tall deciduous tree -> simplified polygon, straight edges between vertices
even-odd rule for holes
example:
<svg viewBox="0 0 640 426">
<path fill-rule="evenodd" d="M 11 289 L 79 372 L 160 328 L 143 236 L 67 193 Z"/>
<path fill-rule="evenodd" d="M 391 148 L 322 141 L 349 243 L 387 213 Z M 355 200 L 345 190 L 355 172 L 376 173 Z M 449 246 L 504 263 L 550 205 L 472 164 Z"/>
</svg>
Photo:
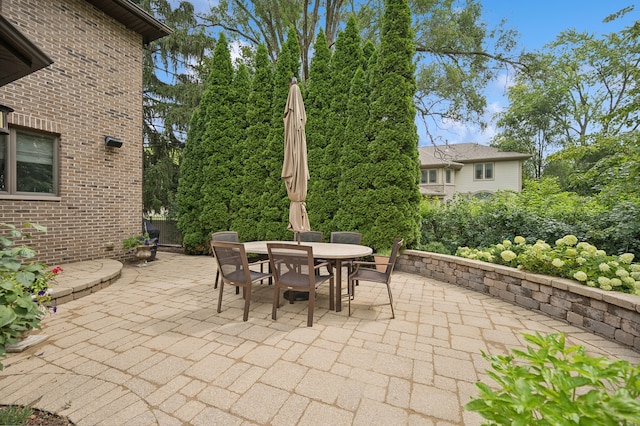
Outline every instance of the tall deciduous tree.
<svg viewBox="0 0 640 426">
<path fill-rule="evenodd" d="M 287 33 L 287 29 L 292 28 L 295 32 L 302 63 L 302 78 L 308 77 L 312 43 L 318 30 L 322 27 L 330 45 L 334 42 L 341 20 L 341 13 L 343 5 L 343 0 L 306 0 L 302 2 L 293 0 L 259 1 L 234 0 L 220 1 L 204 18 L 207 25 L 223 29 L 234 34 L 242 40 L 255 45 L 264 44 L 267 48 L 274 62 L 279 56 L 279 52 L 286 41 L 291 39 Z"/>
<path fill-rule="evenodd" d="M 501 114 L 498 123 L 505 131 L 494 140 L 500 147 L 534 154 L 537 161 L 536 177 L 540 177 L 546 152 L 550 148 L 562 148 L 547 159 L 553 164 L 550 170 L 562 170 L 561 165 L 573 172 L 568 174 L 569 187 L 565 188 L 575 190 L 583 194 L 594 194 L 603 184 L 602 179 L 609 174 L 597 169 L 592 173 L 587 172 L 598 164 L 605 164 L 617 145 L 623 150 L 624 141 L 633 140 L 622 135 L 637 132 L 639 124 L 637 118 L 637 91 L 640 62 L 638 37 L 633 37 L 633 27 L 618 33 L 613 33 L 597 38 L 590 34 L 565 31 L 540 55 L 534 58 L 526 74 L 521 72 L 517 77 L 517 84 L 509 89 L 510 106 L 508 110 Z M 610 180 L 616 179 L 612 174 Z"/>
<path fill-rule="evenodd" d="M 366 195 L 367 220 L 373 227 L 363 235 L 363 242 L 375 248 L 390 248 L 394 237 L 404 237 L 406 245 L 411 246 L 419 240 L 419 205 L 421 197 L 418 189 L 419 179 L 418 138 L 415 122 L 416 111 L 413 100 L 415 95 L 414 36 L 411 24 L 411 11 L 407 0 L 386 0 L 380 45 L 376 63 L 373 69 L 369 127 L 373 138 L 369 146 L 369 167 L 370 188 Z"/>
<path fill-rule="evenodd" d="M 502 23 L 495 28 L 488 28 L 482 14 L 481 2 L 477 0 L 468 0 L 462 3 L 454 0 L 413 0 L 411 4 L 417 54 L 415 59 L 418 64 L 416 102 L 419 114 L 425 124 L 428 137 L 432 135 L 434 126 L 439 125 L 443 119 L 476 123 L 484 127 L 483 115 L 486 104 L 484 89 L 505 67 L 520 66 L 519 59 L 511 53 L 517 47 L 514 41 L 516 33 L 507 29 Z M 329 45 L 333 45 L 339 28 L 343 26 L 345 17 L 355 15 L 364 39 L 379 42 L 382 0 L 355 1 L 345 2 L 341 0 L 318 0 L 301 2 L 282 0 L 267 3 L 262 1 L 229 0 L 212 9 L 205 19 L 206 23 L 229 31 L 242 42 L 256 45 L 265 43 L 275 59 L 284 40 L 284 29 L 293 24 L 298 35 L 302 61 L 303 79 L 308 77 L 308 63 L 313 56 L 310 52 L 313 36 L 322 26 Z"/>
</svg>

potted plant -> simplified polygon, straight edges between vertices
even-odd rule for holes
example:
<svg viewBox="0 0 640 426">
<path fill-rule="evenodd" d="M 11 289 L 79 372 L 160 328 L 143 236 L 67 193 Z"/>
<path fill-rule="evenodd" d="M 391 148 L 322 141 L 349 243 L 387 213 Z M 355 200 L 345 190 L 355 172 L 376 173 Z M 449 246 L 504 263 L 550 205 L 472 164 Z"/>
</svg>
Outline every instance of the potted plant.
<svg viewBox="0 0 640 426">
<path fill-rule="evenodd" d="M 386 272 L 387 268 L 389 262 L 392 249 L 387 247 L 385 248 L 381 248 L 376 250 L 376 251 L 373 255 L 376 266 L 376 270 L 380 272 Z"/>
<path fill-rule="evenodd" d="M 4 228 L 6 232 L 0 237 L 0 359 L 6 356 L 7 345 L 14 345 L 26 337 L 31 330 L 41 328 L 40 323 L 47 311 L 51 310 L 55 312 L 56 308 L 50 305 L 51 298 L 48 289 L 58 273 L 62 272 L 62 268 L 58 267 L 50 269 L 44 264 L 30 261 L 36 256 L 35 250 L 26 246 L 15 246 L 15 240 L 30 236 L 11 224 L 0 223 L 0 227 Z M 26 223 L 23 227 L 46 232 L 46 227 Z"/>
<path fill-rule="evenodd" d="M 157 242 L 157 238 L 150 238 L 149 234 L 145 232 L 145 233 L 138 235 L 132 236 L 124 239 L 122 245 L 124 250 L 128 252 L 135 252 L 136 257 L 143 259 L 147 259 L 151 257 L 152 253 L 151 248 L 155 246 Z"/>
</svg>

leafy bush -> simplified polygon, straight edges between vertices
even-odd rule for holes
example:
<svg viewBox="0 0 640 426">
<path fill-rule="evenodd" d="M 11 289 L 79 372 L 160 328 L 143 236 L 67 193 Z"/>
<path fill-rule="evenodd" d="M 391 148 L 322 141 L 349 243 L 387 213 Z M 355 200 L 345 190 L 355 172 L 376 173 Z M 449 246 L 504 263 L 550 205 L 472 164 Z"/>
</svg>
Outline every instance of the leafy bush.
<svg viewBox="0 0 640 426">
<path fill-rule="evenodd" d="M 500 264 L 542 274 L 576 280 L 591 287 L 596 287 L 605 290 L 612 290 L 640 295 L 640 264 L 632 264 L 634 256 L 631 252 L 615 256 L 606 254 L 605 250 L 599 250 L 594 246 L 585 242 L 578 242 L 578 238 L 570 234 L 556 241 L 554 248 L 540 239 L 533 244 L 527 244 L 525 238 L 517 235 L 512 243 L 509 239 L 485 249 L 471 249 L 467 247 L 462 247 L 457 250 L 456 255 L 462 257 Z"/>
<path fill-rule="evenodd" d="M 555 179 L 544 179 L 540 181 L 528 181 L 522 192 L 499 191 L 491 198 L 482 200 L 458 194 L 451 202 L 445 203 L 432 200 L 423 200 L 421 207 L 421 245 L 440 241 L 452 254 L 459 247 L 486 247 L 505 238 L 511 239 L 517 235 L 534 235 L 543 241 L 554 241 L 566 235 L 574 235 L 581 241 L 588 241 L 611 254 L 631 253 L 640 257 L 640 201 L 621 197 L 586 197 L 568 192 L 561 192 Z"/>
<path fill-rule="evenodd" d="M 419 250 L 430 252 L 450 255 L 452 253 L 440 242 L 436 242 L 434 241 L 420 246 Z"/>
<path fill-rule="evenodd" d="M 523 335 L 528 344 L 526 351 L 512 350 L 510 355 L 499 355 L 491 356 L 482 351 L 483 357 L 491 363 L 492 370 L 486 372 L 498 385 L 496 390 L 482 382 L 476 384 L 480 395 L 466 404 L 465 409 L 476 412 L 489 421 L 484 425 L 621 425 L 640 424 L 640 369 L 624 360 L 611 361 L 605 358 L 587 356 L 582 346 L 566 347 L 564 334 L 552 334 L 544 337 L 537 333 Z"/>
<path fill-rule="evenodd" d="M 63 270 L 59 266 L 50 271 L 44 264 L 29 261 L 37 255 L 33 249 L 25 246 L 15 246 L 15 240 L 29 236 L 18 229 L 13 225 L 0 223 L 6 229 L 6 235 L 0 235 L 0 358 L 6 357 L 6 344 L 15 344 L 24 333 L 32 329 L 40 329 L 40 321 L 49 308 L 55 311 L 55 307 L 48 306 L 51 299 L 48 292 L 49 286 L 57 274 Z M 25 224 L 25 228 L 32 228 L 39 231 L 46 231 L 46 228 L 31 224 Z M 0 371 L 4 366 L 0 362 Z"/>
</svg>

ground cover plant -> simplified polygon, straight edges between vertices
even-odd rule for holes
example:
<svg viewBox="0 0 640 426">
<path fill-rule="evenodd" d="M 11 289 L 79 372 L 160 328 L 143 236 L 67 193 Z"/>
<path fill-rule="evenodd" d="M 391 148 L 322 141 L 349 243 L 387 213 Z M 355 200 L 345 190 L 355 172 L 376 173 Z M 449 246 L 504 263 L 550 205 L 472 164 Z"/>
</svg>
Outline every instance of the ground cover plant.
<svg viewBox="0 0 640 426">
<path fill-rule="evenodd" d="M 591 287 L 640 295 L 640 264 L 632 262 L 635 256 L 631 253 L 626 253 L 619 255 L 609 255 L 604 251 L 586 242 L 580 242 L 572 234 L 557 240 L 553 246 L 541 240 L 531 244 L 522 236 L 516 236 L 512 241 L 508 239 L 487 248 L 472 249 L 467 247 L 462 247 L 457 250 L 456 255 L 462 257 L 499 264 L 537 273 L 571 279 Z"/>
<path fill-rule="evenodd" d="M 478 382 L 479 395 L 466 404 L 465 409 L 479 413 L 486 421 L 484 425 L 589 425 L 595 426 L 640 424 L 640 369 L 625 360 L 610 360 L 603 357 L 592 357 L 587 355 L 583 346 L 566 346 L 565 334 L 551 334 L 546 336 L 536 333 L 522 335 L 528 343 L 526 350 L 512 350 L 510 355 L 489 355 L 483 351 L 482 355 L 492 366 L 486 373 L 496 383 L 493 387 L 483 382 Z"/>
</svg>

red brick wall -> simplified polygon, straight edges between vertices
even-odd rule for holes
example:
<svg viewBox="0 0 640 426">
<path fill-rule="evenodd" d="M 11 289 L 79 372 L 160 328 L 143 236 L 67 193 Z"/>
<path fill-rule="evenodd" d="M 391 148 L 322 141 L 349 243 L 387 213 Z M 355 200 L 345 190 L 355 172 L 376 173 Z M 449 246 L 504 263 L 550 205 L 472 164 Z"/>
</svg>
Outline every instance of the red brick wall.
<svg viewBox="0 0 640 426">
<path fill-rule="evenodd" d="M 122 258 L 121 240 L 140 231 L 142 214 L 142 37 L 82 0 L 12 0 L 0 2 L 0 13 L 54 61 L 52 65 L 0 88 L 0 103 L 12 107 L 15 111 L 9 117 L 10 125 L 59 133 L 60 144 L 59 167 L 59 196 L 53 200 L 30 200 L 14 196 L 0 196 L 0 222 L 19 224 L 26 221 L 47 226 L 47 234 L 35 233 L 28 243 L 39 252 L 38 260 L 52 265 L 97 258 Z M 114 136 L 125 142 L 121 148 L 105 147 L 104 135 Z"/>
</svg>

